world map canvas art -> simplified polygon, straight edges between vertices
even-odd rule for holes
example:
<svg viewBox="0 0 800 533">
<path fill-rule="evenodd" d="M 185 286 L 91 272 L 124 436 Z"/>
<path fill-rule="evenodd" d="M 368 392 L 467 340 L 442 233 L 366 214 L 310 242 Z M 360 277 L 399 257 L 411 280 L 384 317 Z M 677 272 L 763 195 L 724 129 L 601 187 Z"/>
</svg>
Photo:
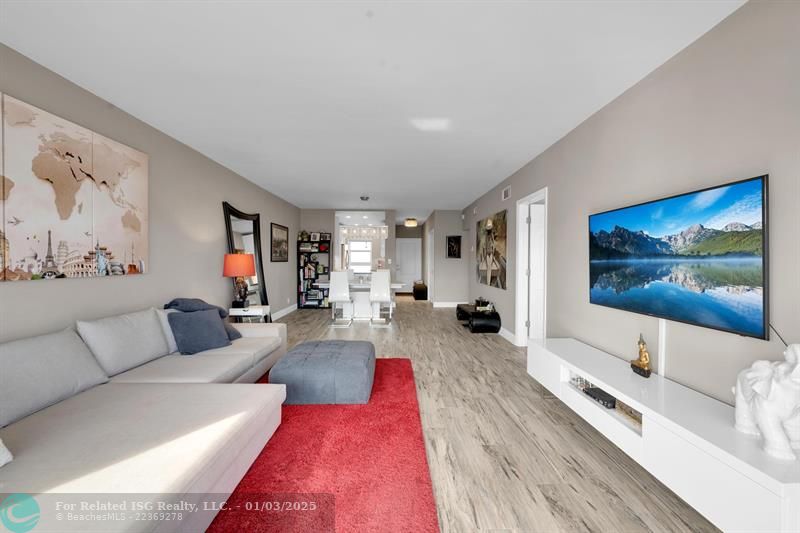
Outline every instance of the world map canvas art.
<svg viewBox="0 0 800 533">
<path fill-rule="evenodd" d="M 3 128 L 0 140 L 0 159 L 2 171 L 0 190 L 2 222 L 0 228 L 0 281 L 14 281 L 132 275 L 146 273 L 148 261 L 148 155 L 7 95 L 0 95 Z"/>
</svg>

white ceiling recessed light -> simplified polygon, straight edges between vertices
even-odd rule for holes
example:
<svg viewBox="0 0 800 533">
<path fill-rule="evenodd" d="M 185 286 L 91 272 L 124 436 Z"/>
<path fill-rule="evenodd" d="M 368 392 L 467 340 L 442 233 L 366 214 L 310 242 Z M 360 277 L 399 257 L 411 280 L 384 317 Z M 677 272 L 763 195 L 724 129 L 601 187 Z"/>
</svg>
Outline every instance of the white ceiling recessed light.
<svg viewBox="0 0 800 533">
<path fill-rule="evenodd" d="M 417 129 L 421 131 L 447 131 L 451 128 L 451 123 L 450 119 L 444 118 L 415 118 L 410 120 L 410 123 Z"/>
<path fill-rule="evenodd" d="M 371 227 L 374 225 L 371 223 L 369 223 L 368 226 Z"/>
<path fill-rule="evenodd" d="M 368 220 L 368 215 L 363 215 L 362 218 L 366 220 L 367 218 Z"/>
<path fill-rule="evenodd" d="M 352 217 L 350 215 L 345 215 L 347 216 L 344 218 L 349 219 Z"/>
</svg>

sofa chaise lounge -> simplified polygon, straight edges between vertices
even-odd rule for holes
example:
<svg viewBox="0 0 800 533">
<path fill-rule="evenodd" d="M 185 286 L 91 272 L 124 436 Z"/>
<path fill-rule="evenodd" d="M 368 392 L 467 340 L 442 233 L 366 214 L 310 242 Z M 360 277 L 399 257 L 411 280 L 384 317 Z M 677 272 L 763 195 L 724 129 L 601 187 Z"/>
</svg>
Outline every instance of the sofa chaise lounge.
<svg viewBox="0 0 800 533">
<path fill-rule="evenodd" d="M 25 493 L 35 496 L 43 510 L 38 529 L 128 531 L 175 530 L 176 523 L 128 520 L 98 524 L 59 522 L 46 508 L 57 494 L 137 494 L 137 500 L 202 500 L 230 494 L 279 425 L 286 387 L 272 384 L 252 384 L 286 352 L 286 327 L 282 324 L 235 324 L 243 337 L 222 348 L 189 356 L 168 353 L 167 332 L 154 309 L 92 323 L 99 330 L 82 337 L 72 330 L 0 344 L 0 438 L 14 455 L 14 461 L 0 468 L 0 494 Z M 205 529 L 217 513 L 212 509 L 188 515 L 179 529 L 197 531 Z"/>
</svg>

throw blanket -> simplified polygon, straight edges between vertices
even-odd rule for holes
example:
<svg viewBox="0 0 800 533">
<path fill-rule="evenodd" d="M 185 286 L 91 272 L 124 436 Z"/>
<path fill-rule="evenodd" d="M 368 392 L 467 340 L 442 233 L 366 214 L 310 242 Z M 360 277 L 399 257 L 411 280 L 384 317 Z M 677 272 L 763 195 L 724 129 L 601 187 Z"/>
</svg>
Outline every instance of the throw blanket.
<svg viewBox="0 0 800 533">
<path fill-rule="evenodd" d="M 217 311 L 222 321 L 229 340 L 235 340 L 241 338 L 242 334 L 235 328 L 223 320 L 228 316 L 227 310 L 217 306 L 208 303 L 201 299 L 195 298 L 177 298 L 164 305 L 164 309 L 173 309 L 185 313 L 213 310 Z M 170 326 L 175 334 L 171 320 Z"/>
<path fill-rule="evenodd" d="M 8 450 L 0 439 L 0 467 L 12 461 L 13 457 L 9 450 Z"/>
<path fill-rule="evenodd" d="M 164 305 L 164 309 L 174 309 L 183 312 L 190 312 L 212 310 L 217 310 L 221 318 L 225 318 L 229 315 L 226 309 L 208 303 L 201 299 L 195 298 L 177 298 Z"/>
</svg>

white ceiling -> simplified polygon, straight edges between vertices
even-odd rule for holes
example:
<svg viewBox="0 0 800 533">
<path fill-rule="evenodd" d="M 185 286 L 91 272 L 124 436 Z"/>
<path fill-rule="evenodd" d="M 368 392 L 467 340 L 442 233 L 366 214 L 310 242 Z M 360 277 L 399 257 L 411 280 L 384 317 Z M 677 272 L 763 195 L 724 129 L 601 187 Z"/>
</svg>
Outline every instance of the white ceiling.
<svg viewBox="0 0 800 533">
<path fill-rule="evenodd" d="M 687 1 L 380 2 L 33 1 L 0 0 L 0 41 L 300 207 L 334 208 L 356 205 L 361 194 L 369 194 L 372 209 L 460 209 L 498 183 L 739 7 L 743 0 Z M 420 131 L 411 124 L 415 118 L 434 128 L 449 125 L 449 131 Z"/>
</svg>

